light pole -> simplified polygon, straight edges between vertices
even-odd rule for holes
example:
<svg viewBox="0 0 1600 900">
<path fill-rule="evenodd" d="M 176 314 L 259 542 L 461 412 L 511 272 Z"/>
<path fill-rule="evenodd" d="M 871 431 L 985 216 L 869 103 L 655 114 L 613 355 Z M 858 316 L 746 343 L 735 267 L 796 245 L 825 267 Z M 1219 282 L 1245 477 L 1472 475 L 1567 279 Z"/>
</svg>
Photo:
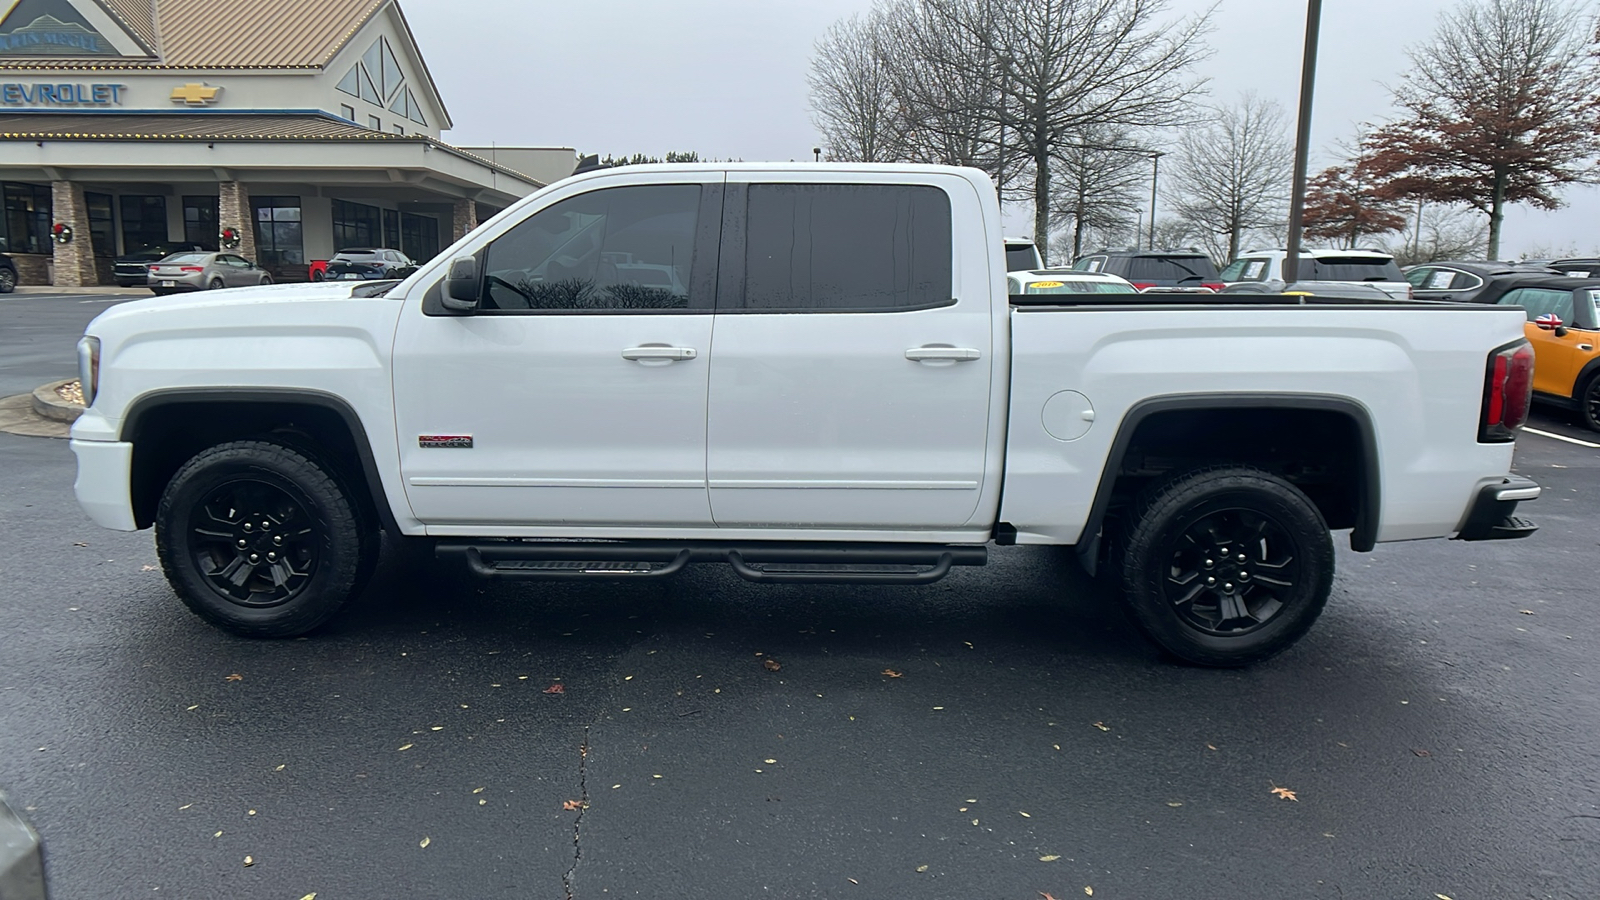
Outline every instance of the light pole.
<svg viewBox="0 0 1600 900">
<path fill-rule="evenodd" d="M 1150 207 L 1148 241 L 1148 249 L 1154 251 L 1154 242 L 1156 219 L 1157 189 L 1159 174 L 1159 160 L 1164 153 L 1157 151 L 1152 153 L 1151 157 L 1153 165 Z"/>
<path fill-rule="evenodd" d="M 1283 276 L 1286 283 L 1294 283 L 1298 278 L 1303 222 L 1303 211 L 1306 188 L 1312 105 L 1320 23 L 1321 0 L 1308 0 L 1308 8 L 1303 61 L 1292 191 L 1288 227 L 1289 232 L 1286 257 L 1283 264 Z"/>
<path fill-rule="evenodd" d="M 820 158 L 821 148 L 817 147 L 813 147 L 814 159 L 815 162 L 820 162 Z"/>
</svg>

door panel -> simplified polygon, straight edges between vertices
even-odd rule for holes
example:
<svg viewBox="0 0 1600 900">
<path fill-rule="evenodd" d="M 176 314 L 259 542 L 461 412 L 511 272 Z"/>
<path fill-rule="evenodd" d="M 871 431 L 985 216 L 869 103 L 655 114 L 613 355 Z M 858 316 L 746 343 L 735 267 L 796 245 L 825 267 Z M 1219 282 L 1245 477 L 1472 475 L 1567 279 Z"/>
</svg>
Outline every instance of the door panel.
<svg viewBox="0 0 1600 900">
<path fill-rule="evenodd" d="M 757 175 L 732 173 L 751 182 L 729 186 L 708 407 L 708 479 L 713 513 L 719 526 L 951 528 L 965 524 L 976 511 L 984 478 L 993 357 L 988 259 L 962 255 L 951 240 L 952 216 L 982 222 L 976 198 L 963 181 L 934 177 L 910 196 L 889 183 L 840 189 L 820 174 L 807 183 L 788 173 L 783 184 L 763 183 Z"/>
<path fill-rule="evenodd" d="M 501 227 L 479 256 L 484 277 L 477 315 L 447 316 L 429 299 L 403 316 L 395 340 L 394 387 L 404 485 L 415 515 L 429 525 L 708 526 L 712 521 L 705 483 L 706 407 L 717 245 L 721 216 L 721 173 L 695 173 L 687 184 L 682 176 L 660 176 L 660 184 L 606 187 L 603 178 L 555 192 L 523 221 Z"/>
</svg>

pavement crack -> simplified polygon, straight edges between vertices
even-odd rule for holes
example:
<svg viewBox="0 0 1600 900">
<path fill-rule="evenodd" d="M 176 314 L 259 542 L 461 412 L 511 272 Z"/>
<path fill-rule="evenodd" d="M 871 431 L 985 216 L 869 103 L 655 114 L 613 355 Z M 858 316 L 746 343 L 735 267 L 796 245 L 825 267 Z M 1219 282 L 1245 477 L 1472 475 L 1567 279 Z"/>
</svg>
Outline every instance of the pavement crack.
<svg viewBox="0 0 1600 900">
<path fill-rule="evenodd" d="M 587 787 L 587 761 L 589 750 L 589 735 L 591 726 L 585 725 L 582 743 L 579 748 L 580 757 L 578 770 L 579 782 L 579 792 L 578 805 L 573 825 L 573 834 L 574 852 L 572 864 L 562 876 L 562 882 L 565 900 L 573 900 L 575 875 L 582 858 L 582 846 L 581 839 L 583 818 L 588 807 L 589 795 Z"/>
</svg>

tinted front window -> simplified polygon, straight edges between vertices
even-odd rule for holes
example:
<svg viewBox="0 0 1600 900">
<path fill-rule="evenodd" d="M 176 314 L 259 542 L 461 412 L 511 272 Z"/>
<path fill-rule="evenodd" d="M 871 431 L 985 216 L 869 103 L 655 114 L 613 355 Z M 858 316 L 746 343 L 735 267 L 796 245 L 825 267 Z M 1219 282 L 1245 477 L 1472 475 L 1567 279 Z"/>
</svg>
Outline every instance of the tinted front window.
<svg viewBox="0 0 1600 900">
<path fill-rule="evenodd" d="M 1106 260 L 1106 257 L 1087 257 L 1077 261 L 1072 268 L 1077 271 L 1094 272 L 1100 272 L 1102 269 Z"/>
<path fill-rule="evenodd" d="M 564 200 L 542 210 L 498 238 L 487 250 L 482 306 L 487 309 L 552 310 L 680 309 L 689 307 L 688 292 L 701 189 L 697 184 L 607 188 Z"/>
<path fill-rule="evenodd" d="M 1268 260 L 1262 259 L 1242 259 L 1231 262 L 1218 276 L 1218 280 L 1225 283 L 1248 282 L 1257 282 L 1265 280 L 1267 269 Z"/>
<path fill-rule="evenodd" d="M 1393 259 L 1361 257 L 1322 257 L 1303 261 L 1299 275 L 1300 280 L 1363 282 L 1367 281 L 1390 282 L 1402 282 L 1406 279 Z"/>
<path fill-rule="evenodd" d="M 1037 268 L 1039 264 L 1036 254 L 1031 244 L 1022 246 L 1006 246 L 1006 261 L 1007 271 L 1023 271 Z"/>
<path fill-rule="evenodd" d="M 1193 256 L 1140 256 L 1129 258 L 1127 280 L 1140 283 L 1195 284 L 1217 280 L 1218 274 L 1216 268 L 1208 258 Z"/>
<path fill-rule="evenodd" d="M 1573 317 L 1574 305 L 1573 291 L 1533 288 L 1523 288 L 1510 291 L 1498 301 L 1499 305 L 1518 306 L 1523 307 L 1530 322 L 1544 315 L 1554 314 L 1564 322 L 1570 322 Z"/>
<path fill-rule="evenodd" d="M 939 188 L 907 185 L 843 185 L 759 184 L 749 186 L 743 305 L 751 310 L 883 310 L 925 308 L 952 303 L 951 209 L 947 196 Z"/>
</svg>

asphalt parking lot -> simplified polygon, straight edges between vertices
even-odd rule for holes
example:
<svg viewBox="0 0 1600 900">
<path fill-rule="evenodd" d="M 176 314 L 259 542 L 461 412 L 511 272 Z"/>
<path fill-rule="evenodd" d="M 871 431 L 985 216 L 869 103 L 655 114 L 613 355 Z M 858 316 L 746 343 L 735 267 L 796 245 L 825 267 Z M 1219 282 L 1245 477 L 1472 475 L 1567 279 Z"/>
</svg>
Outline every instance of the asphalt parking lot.
<svg viewBox="0 0 1600 900">
<path fill-rule="evenodd" d="M 110 533 L 90 524 L 72 501 L 73 461 L 64 441 L 0 435 L 0 786 L 43 834 L 53 898 L 699 897 L 1054 898 L 1594 898 L 1600 885 L 1600 634 L 1594 564 L 1600 527 L 1600 440 L 1560 417 L 1540 412 L 1519 446 L 1517 468 L 1547 489 L 1524 513 L 1543 527 L 1528 541 L 1469 545 L 1439 541 L 1383 545 L 1370 555 L 1342 551 L 1333 599 L 1312 634 L 1284 656 L 1244 672 L 1191 669 L 1164 660 L 1127 625 L 1111 597 L 1050 548 L 998 548 L 990 565 L 924 588 L 756 587 L 716 568 L 653 584 L 484 584 L 391 541 L 378 577 L 354 609 L 314 637 L 273 643 L 232 638 L 203 624 L 180 606 L 157 571 L 150 533 Z M 0 298 L 0 396 L 73 375 L 72 345 L 85 322 L 114 298 Z"/>
</svg>

